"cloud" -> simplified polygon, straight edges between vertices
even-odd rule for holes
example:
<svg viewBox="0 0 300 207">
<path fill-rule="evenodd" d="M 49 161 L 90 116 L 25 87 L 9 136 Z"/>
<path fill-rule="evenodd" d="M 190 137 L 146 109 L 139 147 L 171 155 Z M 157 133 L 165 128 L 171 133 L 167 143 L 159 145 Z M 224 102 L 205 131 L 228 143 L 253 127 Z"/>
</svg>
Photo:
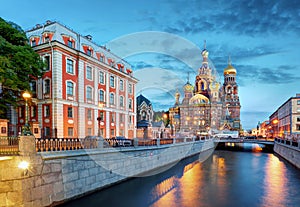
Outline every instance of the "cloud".
<svg viewBox="0 0 300 207">
<path fill-rule="evenodd" d="M 300 17 L 299 10 L 300 6 L 297 0 L 283 1 L 263 1 L 259 0 L 245 1 L 233 1 L 229 2 L 224 0 L 220 0 L 213 3 L 212 5 L 209 1 L 189 1 L 189 4 L 185 4 L 185 6 L 179 5 L 183 1 L 177 1 L 177 5 L 174 1 L 170 2 L 171 8 L 175 10 L 177 6 L 182 10 L 177 14 L 177 18 L 174 18 L 164 29 L 164 31 L 179 34 L 194 34 L 204 32 L 211 32 L 220 33 L 227 32 L 233 34 L 254 36 L 259 35 L 272 34 L 279 31 L 285 33 L 292 31 L 296 34 L 299 34 L 300 28 L 298 24 Z"/>
</svg>

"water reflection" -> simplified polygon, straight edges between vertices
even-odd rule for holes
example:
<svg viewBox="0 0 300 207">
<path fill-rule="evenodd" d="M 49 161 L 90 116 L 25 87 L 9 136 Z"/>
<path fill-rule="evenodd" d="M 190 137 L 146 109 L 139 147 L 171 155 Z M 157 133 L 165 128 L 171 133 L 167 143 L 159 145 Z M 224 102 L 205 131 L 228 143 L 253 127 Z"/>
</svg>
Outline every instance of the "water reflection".
<svg viewBox="0 0 300 207">
<path fill-rule="evenodd" d="M 247 206 L 252 207 L 295 206 L 300 203 L 300 172 L 288 163 L 269 153 L 234 152 L 226 151 L 215 151 L 213 155 L 210 154 L 204 155 L 209 158 L 203 162 L 199 162 L 203 157 L 194 156 L 180 162 L 175 166 L 163 173 L 152 176 L 132 179 L 120 184 L 78 200 L 62 205 L 66 207 L 77 206 L 112 206 L 117 207 L 121 206 L 140 207 L 163 207 L 167 206 L 178 207 L 211 207 L 209 206 L 218 207 Z"/>
<path fill-rule="evenodd" d="M 265 167 L 264 186 L 265 192 L 262 206 L 271 206 L 282 207 L 286 205 L 287 191 L 287 176 L 285 164 L 282 162 L 276 157 L 270 154 L 269 153 L 268 158 Z"/>
</svg>

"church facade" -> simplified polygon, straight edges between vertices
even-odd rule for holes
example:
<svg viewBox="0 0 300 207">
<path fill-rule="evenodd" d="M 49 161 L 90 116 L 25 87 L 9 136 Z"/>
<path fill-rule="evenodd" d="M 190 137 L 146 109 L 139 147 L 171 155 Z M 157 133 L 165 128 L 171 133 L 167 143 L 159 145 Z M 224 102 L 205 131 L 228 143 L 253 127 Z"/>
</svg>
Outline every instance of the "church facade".
<svg viewBox="0 0 300 207">
<path fill-rule="evenodd" d="M 172 128 L 173 134 L 180 132 L 180 133 L 201 134 L 213 134 L 223 130 L 240 131 L 242 127 L 240 121 L 240 109 L 241 107 L 238 92 L 238 85 L 236 81 L 236 69 L 231 65 L 231 61 L 229 60 L 227 68 L 224 69 L 224 81 L 223 86 L 218 80 L 216 72 L 211 66 L 208 58 L 209 52 L 204 48 L 201 54 L 203 59 L 201 67 L 199 68 L 193 85 L 188 81 L 183 87 L 184 95 L 181 101 L 180 98 L 180 94 L 177 89 L 175 96 L 175 105 L 169 109 L 169 115 L 170 123 Z"/>
</svg>

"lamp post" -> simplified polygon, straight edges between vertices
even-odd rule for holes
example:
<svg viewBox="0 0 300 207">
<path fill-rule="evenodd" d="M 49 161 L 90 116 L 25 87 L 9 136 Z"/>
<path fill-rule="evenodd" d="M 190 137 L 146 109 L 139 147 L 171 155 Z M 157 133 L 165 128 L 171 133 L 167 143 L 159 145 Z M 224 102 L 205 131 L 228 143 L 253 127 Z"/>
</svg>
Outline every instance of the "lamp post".
<svg viewBox="0 0 300 207">
<path fill-rule="evenodd" d="M 103 109 L 103 105 L 105 105 L 103 103 L 99 103 L 98 106 L 100 110 L 100 115 L 97 119 L 98 123 L 98 136 L 102 136 L 101 130 L 101 126 L 103 125 L 101 114 Z"/>
<path fill-rule="evenodd" d="M 30 129 L 30 127 L 28 123 L 29 110 L 28 105 L 28 101 L 31 97 L 31 94 L 29 92 L 25 91 L 22 95 L 23 99 L 24 97 L 25 103 L 25 123 L 22 129 L 22 135 L 25 136 L 32 135 L 32 133 Z"/>
</svg>

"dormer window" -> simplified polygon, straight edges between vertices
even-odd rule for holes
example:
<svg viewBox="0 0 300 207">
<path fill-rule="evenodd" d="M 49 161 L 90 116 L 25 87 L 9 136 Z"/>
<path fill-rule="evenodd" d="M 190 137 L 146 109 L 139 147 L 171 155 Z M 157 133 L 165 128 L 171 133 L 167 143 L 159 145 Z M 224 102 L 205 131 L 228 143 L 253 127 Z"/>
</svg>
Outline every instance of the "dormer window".
<svg viewBox="0 0 300 207">
<path fill-rule="evenodd" d="M 70 40 L 69 39 L 67 43 L 69 47 L 73 48 L 73 42 Z"/>
<path fill-rule="evenodd" d="M 36 46 L 36 40 L 32 40 L 31 42 L 31 46 Z"/>
<path fill-rule="evenodd" d="M 89 57 L 90 55 L 91 57 L 92 53 L 91 49 L 87 49 L 87 52 L 86 52 Z"/>
<path fill-rule="evenodd" d="M 65 44 L 66 45 L 71 48 L 75 48 L 75 39 L 71 36 L 70 36 L 67 34 L 62 34 L 62 37 Z"/>
<path fill-rule="evenodd" d="M 49 36 L 46 36 L 44 40 L 45 40 L 45 43 L 50 41 L 50 40 Z"/>
</svg>

